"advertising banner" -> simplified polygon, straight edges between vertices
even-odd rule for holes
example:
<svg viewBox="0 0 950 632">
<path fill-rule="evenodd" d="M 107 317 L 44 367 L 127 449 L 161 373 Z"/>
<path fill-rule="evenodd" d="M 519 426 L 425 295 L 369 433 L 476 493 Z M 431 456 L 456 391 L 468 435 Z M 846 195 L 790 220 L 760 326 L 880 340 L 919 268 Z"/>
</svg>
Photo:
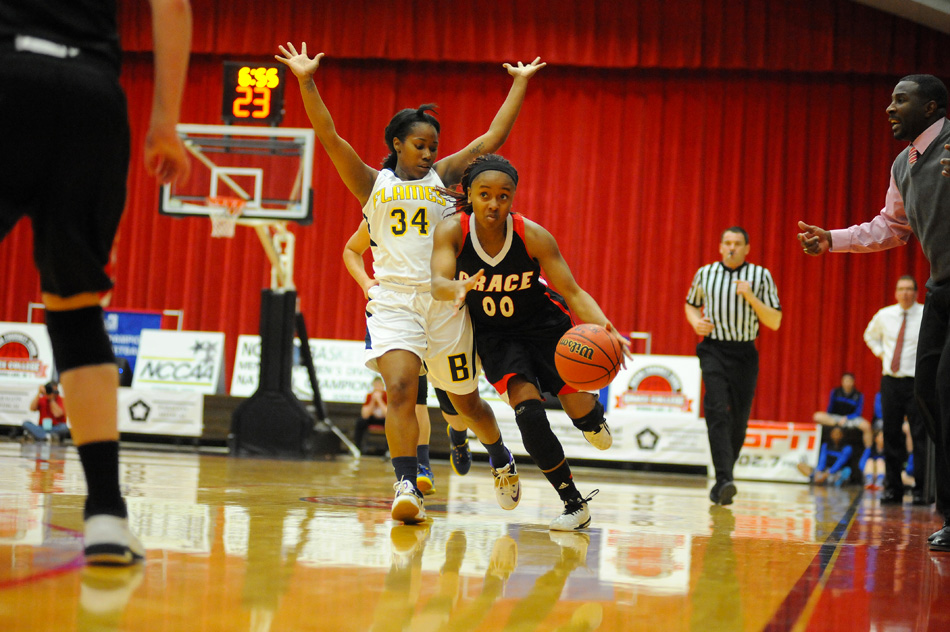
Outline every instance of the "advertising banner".
<svg viewBox="0 0 950 632">
<path fill-rule="evenodd" d="M 802 423 L 750 420 L 745 441 L 734 471 L 735 478 L 742 479 L 793 482 L 808 482 L 808 479 L 796 468 L 799 462 L 804 461 L 813 467 L 816 465 L 820 449 L 820 426 L 813 423 Z"/>
<path fill-rule="evenodd" d="M 193 390 L 143 389 L 121 387 L 118 393 L 118 427 L 120 432 L 178 436 L 201 436 L 203 429 L 203 394 Z"/>
<path fill-rule="evenodd" d="M 163 316 L 162 312 L 155 312 L 135 310 L 105 310 L 104 315 L 104 323 L 111 342 L 115 356 L 127 360 L 130 368 L 134 371 L 136 360 L 139 350 L 141 332 L 145 329 L 160 329 Z"/>
<path fill-rule="evenodd" d="M 204 394 L 216 394 L 222 392 L 225 335 L 221 332 L 179 331 L 146 329 L 141 332 L 138 360 L 133 375 L 132 388 L 137 389 L 164 389 L 188 391 Z"/>
<path fill-rule="evenodd" d="M 54 365 L 51 346 L 45 325 L 9 322 L 0 322 L 0 425 L 21 425 L 25 421 L 36 421 L 37 413 L 29 410 L 29 405 L 38 392 L 39 387 L 53 379 Z"/>
<path fill-rule="evenodd" d="M 319 339 L 310 339 L 309 344 L 315 367 L 322 400 L 326 402 L 357 403 L 362 404 L 371 388 L 372 379 L 377 375 L 365 367 L 363 357 L 365 346 L 364 341 L 354 341 Z M 258 335 L 240 335 L 238 339 L 230 391 L 231 396 L 249 397 L 257 390 L 260 373 L 261 341 Z M 295 361 L 291 377 L 293 393 L 302 401 L 312 401 L 313 395 L 307 368 Z M 294 339 L 295 357 L 299 357 L 299 340 Z"/>
</svg>

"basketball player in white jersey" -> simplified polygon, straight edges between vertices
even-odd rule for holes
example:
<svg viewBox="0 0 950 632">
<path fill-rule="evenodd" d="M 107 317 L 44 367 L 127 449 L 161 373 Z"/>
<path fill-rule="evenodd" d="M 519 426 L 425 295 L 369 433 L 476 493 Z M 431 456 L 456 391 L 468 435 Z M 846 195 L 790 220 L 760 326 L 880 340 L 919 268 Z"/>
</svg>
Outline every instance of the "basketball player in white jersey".
<svg viewBox="0 0 950 632">
<path fill-rule="evenodd" d="M 476 156 L 495 151 L 506 140 L 523 102 L 528 81 L 544 65 L 537 58 L 531 64 L 504 65 L 514 80 L 510 92 L 486 132 L 462 150 L 437 162 L 440 123 L 430 114 L 431 104 L 398 112 L 384 131 L 390 154 L 379 171 L 365 163 L 338 133 L 312 78 L 324 53 L 309 57 L 304 43 L 299 53 L 290 42 L 275 57 L 297 76 L 305 108 L 317 136 L 347 187 L 359 201 L 370 232 L 374 262 L 374 276 L 380 285 L 371 289 L 367 312 L 367 366 L 381 373 L 386 384 L 388 404 L 386 433 L 396 477 L 392 519 L 411 524 L 426 520 L 422 496 L 416 486 L 418 426 L 414 409 L 423 361 L 433 385 L 448 392 L 452 403 L 487 449 L 495 480 L 496 497 L 503 508 L 512 509 L 519 503 L 521 491 L 513 459 L 503 443 L 493 413 L 477 393 L 477 362 L 468 313 L 458 314 L 449 303 L 433 302 L 430 293 L 430 260 L 434 227 L 447 215 L 448 202 L 436 189 L 457 184 L 465 168 Z"/>
</svg>

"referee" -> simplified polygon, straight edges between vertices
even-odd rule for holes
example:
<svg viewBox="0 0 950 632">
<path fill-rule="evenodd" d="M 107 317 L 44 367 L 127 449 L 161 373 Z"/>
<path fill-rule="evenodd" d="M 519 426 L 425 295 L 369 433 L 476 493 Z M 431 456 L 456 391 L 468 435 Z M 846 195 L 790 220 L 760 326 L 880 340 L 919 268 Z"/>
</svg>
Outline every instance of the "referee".
<svg viewBox="0 0 950 632">
<path fill-rule="evenodd" d="M 750 249 L 748 233 L 742 227 L 734 226 L 722 231 L 719 248 L 723 261 L 702 266 L 694 276 L 685 304 L 686 317 L 695 332 L 705 338 L 696 346 L 705 386 L 704 404 L 711 454 L 717 480 L 710 492 L 710 501 L 722 505 L 731 504 L 737 491 L 733 478 L 733 469 L 744 442 L 758 374 L 758 353 L 755 345 L 760 323 L 773 330 L 779 329 L 782 315 L 776 287 L 768 269 L 745 261 Z"/>
</svg>

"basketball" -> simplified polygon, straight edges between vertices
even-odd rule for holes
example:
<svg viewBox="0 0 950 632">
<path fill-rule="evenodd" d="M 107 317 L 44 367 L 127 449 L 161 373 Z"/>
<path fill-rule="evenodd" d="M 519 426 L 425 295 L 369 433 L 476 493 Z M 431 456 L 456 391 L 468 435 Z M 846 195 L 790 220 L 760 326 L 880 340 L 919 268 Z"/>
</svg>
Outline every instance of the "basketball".
<svg viewBox="0 0 950 632">
<path fill-rule="evenodd" d="M 608 385 L 616 376 L 623 358 L 622 346 L 612 337 L 604 327 L 591 324 L 582 324 L 572 328 L 563 335 L 556 348 L 555 363 L 558 373 L 567 384 L 575 389 L 589 391 L 601 389 Z"/>
</svg>

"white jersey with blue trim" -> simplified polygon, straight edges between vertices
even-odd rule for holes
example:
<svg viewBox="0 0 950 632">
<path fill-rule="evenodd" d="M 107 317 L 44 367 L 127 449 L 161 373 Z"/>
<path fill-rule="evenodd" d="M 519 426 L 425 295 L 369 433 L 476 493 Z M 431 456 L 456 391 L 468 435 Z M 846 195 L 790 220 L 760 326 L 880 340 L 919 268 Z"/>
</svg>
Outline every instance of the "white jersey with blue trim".
<svg viewBox="0 0 950 632">
<path fill-rule="evenodd" d="M 433 243 L 432 238 L 436 225 L 451 213 L 451 202 L 435 188 L 445 186 L 433 167 L 421 180 L 402 181 L 391 169 L 380 169 L 371 194 L 363 208 L 363 214 L 368 226 L 373 257 L 374 275 L 381 285 L 404 286 L 409 289 L 430 289 L 431 279 L 430 263 Z"/>
</svg>

